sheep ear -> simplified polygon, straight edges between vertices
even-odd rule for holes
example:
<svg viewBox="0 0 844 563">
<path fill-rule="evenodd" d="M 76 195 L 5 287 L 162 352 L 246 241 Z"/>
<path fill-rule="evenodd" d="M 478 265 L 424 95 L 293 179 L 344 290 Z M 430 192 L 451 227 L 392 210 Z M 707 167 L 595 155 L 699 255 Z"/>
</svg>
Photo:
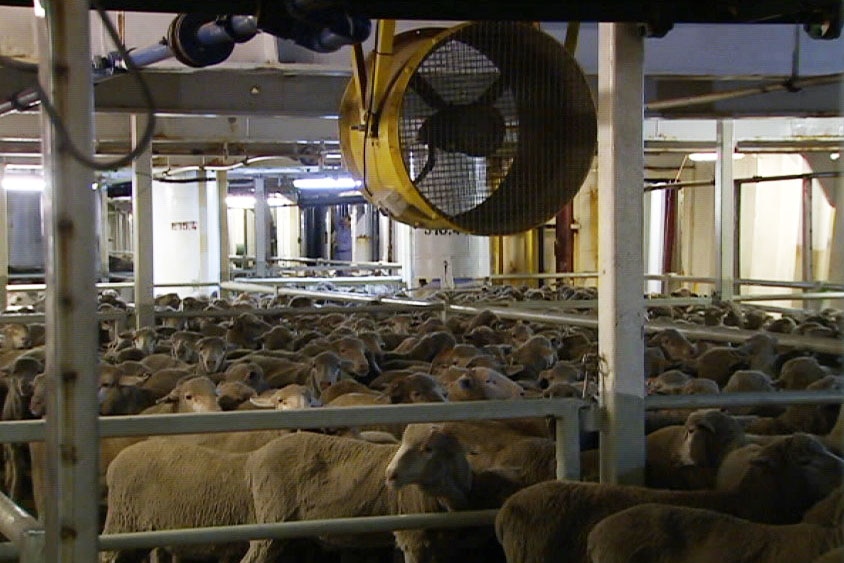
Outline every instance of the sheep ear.
<svg viewBox="0 0 844 563">
<path fill-rule="evenodd" d="M 248 400 L 252 405 L 261 408 L 273 408 L 274 406 L 272 399 L 268 397 L 252 397 Z"/>
<path fill-rule="evenodd" d="M 512 377 L 524 371 L 524 366 L 519 364 L 513 364 L 515 365 L 506 366 L 504 372 L 508 377 Z"/>
<path fill-rule="evenodd" d="M 716 432 L 714 425 L 709 420 L 701 419 L 696 422 L 697 426 L 713 434 Z"/>
<path fill-rule="evenodd" d="M 151 375 L 150 373 L 141 373 L 143 374 L 131 375 L 124 375 L 120 376 L 119 381 L 119 385 L 124 386 L 136 386 L 141 385 L 149 379 Z"/>
<path fill-rule="evenodd" d="M 177 402 L 178 400 L 178 396 L 171 393 L 171 394 L 166 395 L 156 400 L 156 404 L 171 403 Z"/>
</svg>

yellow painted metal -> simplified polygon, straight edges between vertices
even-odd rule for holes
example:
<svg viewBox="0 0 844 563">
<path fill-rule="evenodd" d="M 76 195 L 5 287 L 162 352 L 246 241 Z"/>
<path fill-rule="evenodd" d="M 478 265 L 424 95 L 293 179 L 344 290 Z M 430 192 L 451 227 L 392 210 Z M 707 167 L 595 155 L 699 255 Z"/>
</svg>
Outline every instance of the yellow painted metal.
<svg viewBox="0 0 844 563">
<path fill-rule="evenodd" d="M 409 177 L 402 158 L 399 127 L 402 100 L 413 73 L 435 47 L 468 23 L 450 28 L 422 28 L 396 35 L 391 42 L 387 37 L 389 27 L 379 26 L 376 51 L 366 59 L 367 72 L 371 69 L 371 99 L 363 101 L 352 80 L 346 90 L 341 103 L 340 118 L 340 139 L 342 152 L 351 173 L 363 180 L 365 195 L 375 206 L 386 211 L 397 220 L 414 226 L 435 229 L 460 229 L 457 225 L 443 217 L 421 196 Z M 360 107 L 369 109 L 361 123 Z"/>
</svg>

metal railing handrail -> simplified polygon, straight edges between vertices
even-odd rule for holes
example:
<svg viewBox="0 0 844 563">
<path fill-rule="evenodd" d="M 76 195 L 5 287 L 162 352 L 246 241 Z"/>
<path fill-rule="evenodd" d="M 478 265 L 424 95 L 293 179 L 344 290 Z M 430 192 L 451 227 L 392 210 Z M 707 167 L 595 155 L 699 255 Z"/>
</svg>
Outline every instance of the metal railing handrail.
<svg viewBox="0 0 844 563">
<path fill-rule="evenodd" d="M 415 529 L 465 527 L 493 524 L 498 509 L 411 514 L 293 521 L 263 524 L 254 524 L 128 533 L 100 536 L 100 550 L 115 550 L 143 549 L 164 545 L 179 545 L 240 542 L 258 539 L 273 539 L 341 534 L 364 534 Z"/>
<path fill-rule="evenodd" d="M 844 404 L 844 391 L 813 391 L 802 390 L 796 391 L 762 392 L 682 395 L 650 395 L 645 398 L 645 410 L 688 408 L 718 408 L 748 406 L 781 406 L 815 404 Z"/>
</svg>

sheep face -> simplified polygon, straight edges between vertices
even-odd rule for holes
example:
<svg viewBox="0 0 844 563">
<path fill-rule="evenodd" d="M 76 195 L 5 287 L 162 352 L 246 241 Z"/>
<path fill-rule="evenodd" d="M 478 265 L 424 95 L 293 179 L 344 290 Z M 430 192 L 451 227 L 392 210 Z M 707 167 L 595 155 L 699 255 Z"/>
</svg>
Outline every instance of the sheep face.
<svg viewBox="0 0 844 563">
<path fill-rule="evenodd" d="M 387 486 L 395 490 L 415 483 L 429 494 L 445 499 L 451 509 L 459 509 L 466 505 L 468 492 L 471 487 L 471 471 L 464 448 L 456 438 L 437 425 L 417 424 L 407 426 L 400 446 L 386 468 L 385 477 Z"/>
<path fill-rule="evenodd" d="M 29 405 L 30 413 L 37 418 L 41 418 L 46 413 L 46 396 L 47 392 L 46 385 L 46 379 L 44 374 L 39 374 L 34 379 L 32 383 L 33 390 Z"/>
<path fill-rule="evenodd" d="M 205 373 L 216 373 L 221 370 L 226 356 L 226 343 L 221 337 L 206 337 L 201 339 L 197 343 L 197 348 L 199 360 L 198 364 Z"/>
<path fill-rule="evenodd" d="M 196 348 L 196 344 L 201 337 L 198 333 L 180 331 L 175 333 L 171 337 L 171 353 L 173 357 L 187 363 L 195 363 L 199 359 Z"/>
<path fill-rule="evenodd" d="M 319 393 L 340 380 L 345 373 L 354 373 L 357 371 L 353 363 L 340 357 L 332 352 L 327 351 L 319 354 L 312 359 L 309 378 L 311 383 L 312 388 L 315 392 Z"/>
<path fill-rule="evenodd" d="M 158 336 L 154 329 L 148 328 L 141 328 L 134 332 L 132 341 L 135 348 L 142 351 L 146 355 L 153 354 L 158 340 Z"/>
<path fill-rule="evenodd" d="M 685 434 L 679 452 L 679 463 L 683 466 L 691 466 L 717 468 L 726 449 L 744 434 L 742 427 L 733 417 L 716 410 L 703 410 L 692 413 L 688 418 L 685 425 Z"/>
<path fill-rule="evenodd" d="M 239 381 L 259 392 L 266 390 L 268 386 L 264 378 L 264 371 L 259 365 L 253 362 L 232 364 L 226 371 L 225 376 L 225 381 L 232 382 Z"/>
<path fill-rule="evenodd" d="M 309 388 L 305 386 L 296 384 L 290 384 L 266 397 L 254 397 L 249 400 L 253 405 L 262 408 L 273 408 L 276 410 L 298 410 L 321 406 L 320 402 L 314 398 Z"/>
<path fill-rule="evenodd" d="M 2 332 L 4 337 L 5 347 L 13 349 L 26 349 L 31 347 L 31 341 L 29 329 L 26 324 L 16 323 L 12 323 L 4 326 Z"/>
<path fill-rule="evenodd" d="M 158 400 L 161 402 L 176 403 L 175 412 L 216 412 L 222 410 L 218 402 L 217 389 L 213 382 L 207 377 L 195 377 L 183 381 L 178 385 L 166 396 Z"/>
</svg>

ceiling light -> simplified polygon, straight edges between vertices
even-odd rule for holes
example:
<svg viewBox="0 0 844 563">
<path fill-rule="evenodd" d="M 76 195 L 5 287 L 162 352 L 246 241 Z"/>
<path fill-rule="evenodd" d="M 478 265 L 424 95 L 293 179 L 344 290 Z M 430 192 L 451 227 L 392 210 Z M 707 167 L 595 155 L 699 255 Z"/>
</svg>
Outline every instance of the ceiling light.
<svg viewBox="0 0 844 563">
<path fill-rule="evenodd" d="M 834 161 L 838 160 L 840 157 L 840 153 L 836 153 L 838 152 L 834 153 L 831 153 L 829 156 L 830 159 Z"/>
<path fill-rule="evenodd" d="M 45 187 L 45 183 L 42 177 L 30 175 L 12 175 L 6 174 L 2 180 L 2 186 L 6 191 L 29 192 L 43 192 Z"/>
<path fill-rule="evenodd" d="M 692 153 L 689 155 L 689 159 L 695 162 L 713 162 L 717 160 L 717 152 L 700 152 L 698 153 Z M 733 160 L 741 160 L 746 156 L 742 153 L 733 153 Z"/>
<path fill-rule="evenodd" d="M 293 180 L 293 186 L 298 189 L 342 189 L 346 190 L 360 187 L 361 182 L 350 177 L 341 177 L 335 178 L 322 177 L 318 178 L 304 178 Z"/>
<path fill-rule="evenodd" d="M 226 203 L 229 208 L 236 209 L 253 209 L 255 205 L 255 196 L 226 196 Z"/>
</svg>

